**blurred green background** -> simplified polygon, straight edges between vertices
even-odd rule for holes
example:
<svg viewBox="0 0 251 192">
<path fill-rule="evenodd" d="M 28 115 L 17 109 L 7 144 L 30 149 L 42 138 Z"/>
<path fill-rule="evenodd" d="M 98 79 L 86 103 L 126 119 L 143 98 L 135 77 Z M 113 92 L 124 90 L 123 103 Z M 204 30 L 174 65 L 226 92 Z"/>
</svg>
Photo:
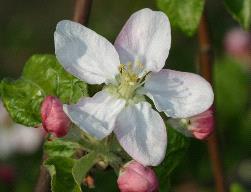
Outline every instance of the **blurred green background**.
<svg viewBox="0 0 251 192">
<path fill-rule="evenodd" d="M 214 75 L 217 116 L 217 135 L 219 136 L 220 154 L 223 161 L 227 184 L 231 186 L 231 192 L 251 191 L 251 92 L 250 81 L 251 67 L 250 55 L 244 60 L 233 57 L 226 52 L 223 45 L 223 41 L 227 32 L 238 25 L 231 17 L 223 6 L 223 2 L 214 0 L 207 3 L 208 18 L 211 32 L 215 58 Z M 64 19 L 71 19 L 73 14 L 74 1 L 46 0 L 39 0 L 35 1 L 29 0 L 24 1 L 12 0 L 7 1 L 1 1 L 0 12 L 0 78 L 7 77 L 18 78 L 25 62 L 31 55 L 38 53 L 54 53 L 54 44 L 53 35 L 57 22 Z M 189 192 L 214 191 L 213 187 L 214 181 L 206 143 L 192 139 L 189 151 L 181 164 L 175 171 L 172 176 L 173 191 L 182 192 Z M 155 0 L 125 0 L 121 1 L 113 0 L 94 0 L 89 21 L 89 27 L 113 42 L 116 36 L 125 22 L 132 13 L 137 10 L 146 7 L 157 9 Z M 30 155 L 15 154 L 8 159 L 0 160 L 1 163 L 12 165 L 15 170 L 15 179 L 14 183 L 5 183 L 0 180 L 0 191 L 26 192 L 32 191 L 38 174 L 41 157 L 41 149 L 37 153 Z M 168 68 L 184 71 L 193 72 L 197 72 L 198 56 L 198 49 L 197 34 L 190 39 L 178 30 L 172 28 L 172 44 L 170 53 L 167 63 Z M 115 180 L 111 180 L 109 184 L 116 185 Z"/>
</svg>

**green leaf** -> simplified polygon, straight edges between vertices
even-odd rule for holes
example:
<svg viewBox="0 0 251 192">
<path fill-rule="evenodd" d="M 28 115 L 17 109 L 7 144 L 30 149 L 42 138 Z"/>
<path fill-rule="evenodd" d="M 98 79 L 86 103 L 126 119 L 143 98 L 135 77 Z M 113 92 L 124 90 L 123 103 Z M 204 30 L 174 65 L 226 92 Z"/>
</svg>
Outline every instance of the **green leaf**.
<svg viewBox="0 0 251 192">
<path fill-rule="evenodd" d="M 56 139 L 52 141 L 46 141 L 46 143 L 44 145 L 44 149 L 46 154 L 50 157 L 56 156 L 69 157 L 74 157 L 76 153 L 76 150 L 80 149 L 81 147 L 78 143 L 64 140 L 65 139 Z"/>
<path fill-rule="evenodd" d="M 189 144 L 189 139 L 184 136 L 173 129 L 169 127 L 168 132 L 168 145 L 165 158 L 161 164 L 155 168 L 155 170 L 159 179 L 160 187 L 160 191 L 168 191 L 167 189 L 171 188 L 170 187 L 169 178 L 170 180 L 170 175 L 175 168 L 177 167 L 184 157 L 187 151 Z"/>
<path fill-rule="evenodd" d="M 4 79 L 1 84 L 3 85 L 1 86 L 2 92 L 2 99 L 5 106 L 14 121 L 21 124 L 31 127 L 33 127 L 41 123 L 40 116 L 40 108 L 41 102 L 42 102 L 45 95 L 42 89 L 31 81 L 23 79 L 16 80 L 16 81 Z"/>
<path fill-rule="evenodd" d="M 26 63 L 23 71 L 22 78 L 16 81 L 3 80 L 0 85 L 0 93 L 3 100 L 5 106 L 14 121 L 21 124 L 32 127 L 37 125 L 41 123 L 40 113 L 40 109 L 41 103 L 46 95 L 53 95 L 59 97 L 63 103 L 74 103 L 78 101 L 80 97 L 87 96 L 87 84 L 79 80 L 66 72 L 58 62 L 55 56 L 51 55 L 34 55 Z"/>
<path fill-rule="evenodd" d="M 186 34 L 190 36 L 194 34 L 196 31 L 198 27 L 203 10 L 205 1 L 203 0 L 157 0 L 157 5 L 162 11 L 166 13 L 169 18 L 172 25 L 180 29 Z"/>
<path fill-rule="evenodd" d="M 76 103 L 79 99 L 79 98 L 83 96 L 87 96 L 87 84 L 83 82 L 66 72 L 63 68 L 59 63 L 54 55 L 48 55 L 33 55 L 26 63 L 23 72 L 23 77 L 32 81 L 39 85 L 43 89 L 47 95 L 53 95 L 59 97 L 63 103 Z"/>
<path fill-rule="evenodd" d="M 95 165 L 98 160 L 97 154 L 94 152 L 92 152 L 84 156 L 78 160 L 76 162 L 73 167 L 72 172 L 74 178 L 76 182 L 77 182 L 80 186 L 82 182 L 88 171 Z"/>
<path fill-rule="evenodd" d="M 231 184 L 230 187 L 230 192 L 247 192 L 247 190 L 240 184 L 235 182 Z"/>
<path fill-rule="evenodd" d="M 243 28 L 248 29 L 250 25 L 251 19 L 251 0 L 225 0 L 225 4 L 226 6 L 229 11 L 233 16 L 243 27 Z"/>
<path fill-rule="evenodd" d="M 75 182 L 75 181 L 72 175 L 72 169 L 74 165 L 75 161 L 75 160 L 66 157 L 58 156 L 59 157 L 54 157 L 50 158 L 44 162 L 45 167 L 47 168 L 51 176 L 51 188 L 53 192 L 81 192 L 81 188 L 79 184 Z"/>
<path fill-rule="evenodd" d="M 243 117 L 238 114 L 244 114 L 249 101 L 248 94 L 248 90 L 249 90 L 248 86 L 249 84 L 248 79 L 248 75 L 242 68 L 241 64 L 231 58 L 226 57 L 216 61 L 214 67 L 214 79 L 216 98 L 217 96 L 216 102 L 217 112 L 216 114 L 218 119 L 220 119 L 217 125 L 221 127 L 225 127 L 227 132 L 229 131 L 229 125 L 232 125 L 233 127 L 238 126 L 239 123 L 238 120 Z M 237 129 L 233 129 L 237 131 Z"/>
</svg>

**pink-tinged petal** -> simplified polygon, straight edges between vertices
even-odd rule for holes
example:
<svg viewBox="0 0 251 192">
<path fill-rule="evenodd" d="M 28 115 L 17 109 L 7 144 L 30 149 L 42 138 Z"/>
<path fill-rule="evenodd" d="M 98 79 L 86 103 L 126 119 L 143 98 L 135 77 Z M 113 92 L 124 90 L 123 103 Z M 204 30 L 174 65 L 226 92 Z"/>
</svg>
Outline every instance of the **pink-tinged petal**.
<svg viewBox="0 0 251 192">
<path fill-rule="evenodd" d="M 213 112 L 212 108 L 211 108 L 206 111 L 198 115 L 194 116 L 190 118 L 189 119 L 190 124 L 188 125 L 188 129 L 190 130 L 194 137 L 201 140 L 205 139 L 209 136 L 210 136 L 214 129 L 214 121 Z"/>
<path fill-rule="evenodd" d="M 125 100 L 114 97 L 105 91 L 101 91 L 97 93 L 91 98 L 84 98 L 76 104 L 72 105 L 64 105 L 64 110 L 71 120 L 73 122 L 78 126 L 84 131 L 97 138 L 98 139 L 102 139 L 108 135 L 113 131 L 115 125 L 115 121 L 117 116 L 124 107 L 126 102 Z"/>
<path fill-rule="evenodd" d="M 134 13 L 128 20 L 119 34 L 116 40 L 114 45 L 119 54 L 120 59 L 121 63 L 126 64 L 130 62 L 134 65 L 133 68 L 136 69 L 138 68 L 137 64 L 139 62 L 143 64 L 146 71 L 152 71 L 157 72 L 162 69 L 168 56 L 171 43 L 171 30 L 169 20 L 166 15 L 162 12 L 158 11 L 152 11 L 151 9 L 145 8 Z"/>
<path fill-rule="evenodd" d="M 82 25 L 75 22 L 65 20 L 58 23 L 54 34 L 55 48 L 55 53 L 57 58 L 61 64 L 65 69 L 67 71 L 80 79 L 85 81 L 90 84 L 100 84 L 114 79 L 119 72 L 118 68 L 120 63 L 118 54 L 112 44 L 108 40 Z"/>
<path fill-rule="evenodd" d="M 212 105 L 214 97 L 213 91 L 211 85 L 204 79 L 200 75 L 184 72 L 175 71 L 173 70 L 164 69 L 157 73 L 151 73 L 146 79 L 144 89 L 145 93 L 148 97 L 152 99 L 158 111 L 164 112 L 167 116 L 175 118 L 184 118 L 193 116 L 201 113 L 206 110 Z"/>
<path fill-rule="evenodd" d="M 159 186 L 158 181 L 156 175 L 153 170 L 149 167 L 145 167 L 141 164 L 133 160 L 123 166 L 121 169 L 118 180 L 117 179 L 118 186 L 121 192 L 155 192 L 158 190 Z"/>
<path fill-rule="evenodd" d="M 131 157 L 142 164 L 146 166 L 150 165 L 155 166 L 161 163 L 165 156 L 166 149 L 167 143 L 167 137 L 166 128 L 164 123 L 160 115 L 150 107 L 152 106 L 146 102 L 142 102 L 137 104 L 126 107 L 118 116 L 116 123 L 116 127 L 114 131 L 120 144 Z"/>
<path fill-rule="evenodd" d="M 51 133 L 55 136 L 57 137 L 61 137 L 65 136 L 68 132 L 70 125 L 70 120 L 64 112 L 63 109 L 63 105 L 60 100 L 56 97 L 52 96 L 47 96 L 44 100 L 41 107 L 41 115 L 43 127 L 47 132 Z"/>
</svg>

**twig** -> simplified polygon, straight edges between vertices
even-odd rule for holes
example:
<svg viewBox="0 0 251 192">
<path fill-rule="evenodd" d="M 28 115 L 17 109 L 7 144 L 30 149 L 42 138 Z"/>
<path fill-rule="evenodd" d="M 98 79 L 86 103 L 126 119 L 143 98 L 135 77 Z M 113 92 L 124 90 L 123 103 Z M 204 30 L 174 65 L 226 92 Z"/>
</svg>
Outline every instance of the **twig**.
<svg viewBox="0 0 251 192">
<path fill-rule="evenodd" d="M 200 58 L 199 62 L 200 72 L 202 76 L 212 84 L 213 83 L 212 78 L 212 73 L 213 59 L 211 43 L 208 27 L 208 25 L 205 13 L 204 14 L 201 19 L 199 27 L 199 31 L 198 36 L 199 40 L 200 52 L 199 54 Z M 226 190 L 224 182 L 224 178 L 223 174 L 222 163 L 219 154 L 218 143 L 217 138 L 215 133 L 213 133 L 208 139 L 207 145 L 211 161 L 216 187 L 216 191 L 219 192 L 225 192 Z"/>
<path fill-rule="evenodd" d="M 43 165 L 44 159 L 45 161 L 47 159 L 46 155 L 43 155 L 42 161 L 40 167 L 40 171 L 36 186 L 34 191 L 37 192 L 49 192 L 50 190 L 50 176 L 47 170 Z"/>
<path fill-rule="evenodd" d="M 89 16 L 92 4 L 92 0 L 75 0 L 75 6 L 73 18 L 73 21 L 80 23 L 84 25 L 87 25 L 88 23 Z"/>
</svg>

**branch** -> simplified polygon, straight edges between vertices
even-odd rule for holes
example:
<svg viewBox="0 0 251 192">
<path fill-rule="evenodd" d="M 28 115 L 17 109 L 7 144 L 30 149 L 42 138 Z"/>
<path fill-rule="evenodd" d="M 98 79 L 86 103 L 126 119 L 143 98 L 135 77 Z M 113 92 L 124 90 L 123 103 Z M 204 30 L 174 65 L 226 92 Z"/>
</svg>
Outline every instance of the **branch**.
<svg viewBox="0 0 251 192">
<path fill-rule="evenodd" d="M 200 70 L 201 75 L 212 84 L 213 84 L 212 78 L 213 58 L 211 42 L 208 27 L 208 25 L 205 13 L 204 14 L 201 19 L 199 27 L 199 32 L 198 36 L 200 51 L 199 55 L 200 60 L 199 64 Z M 216 191 L 219 192 L 225 192 L 226 190 L 224 182 L 224 178 L 223 174 L 222 163 L 219 154 L 218 143 L 216 135 L 216 133 L 214 133 L 208 138 L 208 142 L 207 144 L 210 157 L 213 170 L 214 177 L 216 186 Z"/>
<path fill-rule="evenodd" d="M 87 25 L 88 23 L 89 16 L 92 4 L 92 0 L 75 0 L 75 6 L 73 18 L 73 21 L 80 23 L 84 25 Z"/>
<path fill-rule="evenodd" d="M 50 190 L 50 176 L 47 170 L 43 165 L 44 160 L 48 159 L 47 158 L 44 154 L 42 160 L 40 167 L 40 171 L 39 176 L 37 182 L 37 184 L 34 191 L 37 192 L 49 192 Z"/>
</svg>

